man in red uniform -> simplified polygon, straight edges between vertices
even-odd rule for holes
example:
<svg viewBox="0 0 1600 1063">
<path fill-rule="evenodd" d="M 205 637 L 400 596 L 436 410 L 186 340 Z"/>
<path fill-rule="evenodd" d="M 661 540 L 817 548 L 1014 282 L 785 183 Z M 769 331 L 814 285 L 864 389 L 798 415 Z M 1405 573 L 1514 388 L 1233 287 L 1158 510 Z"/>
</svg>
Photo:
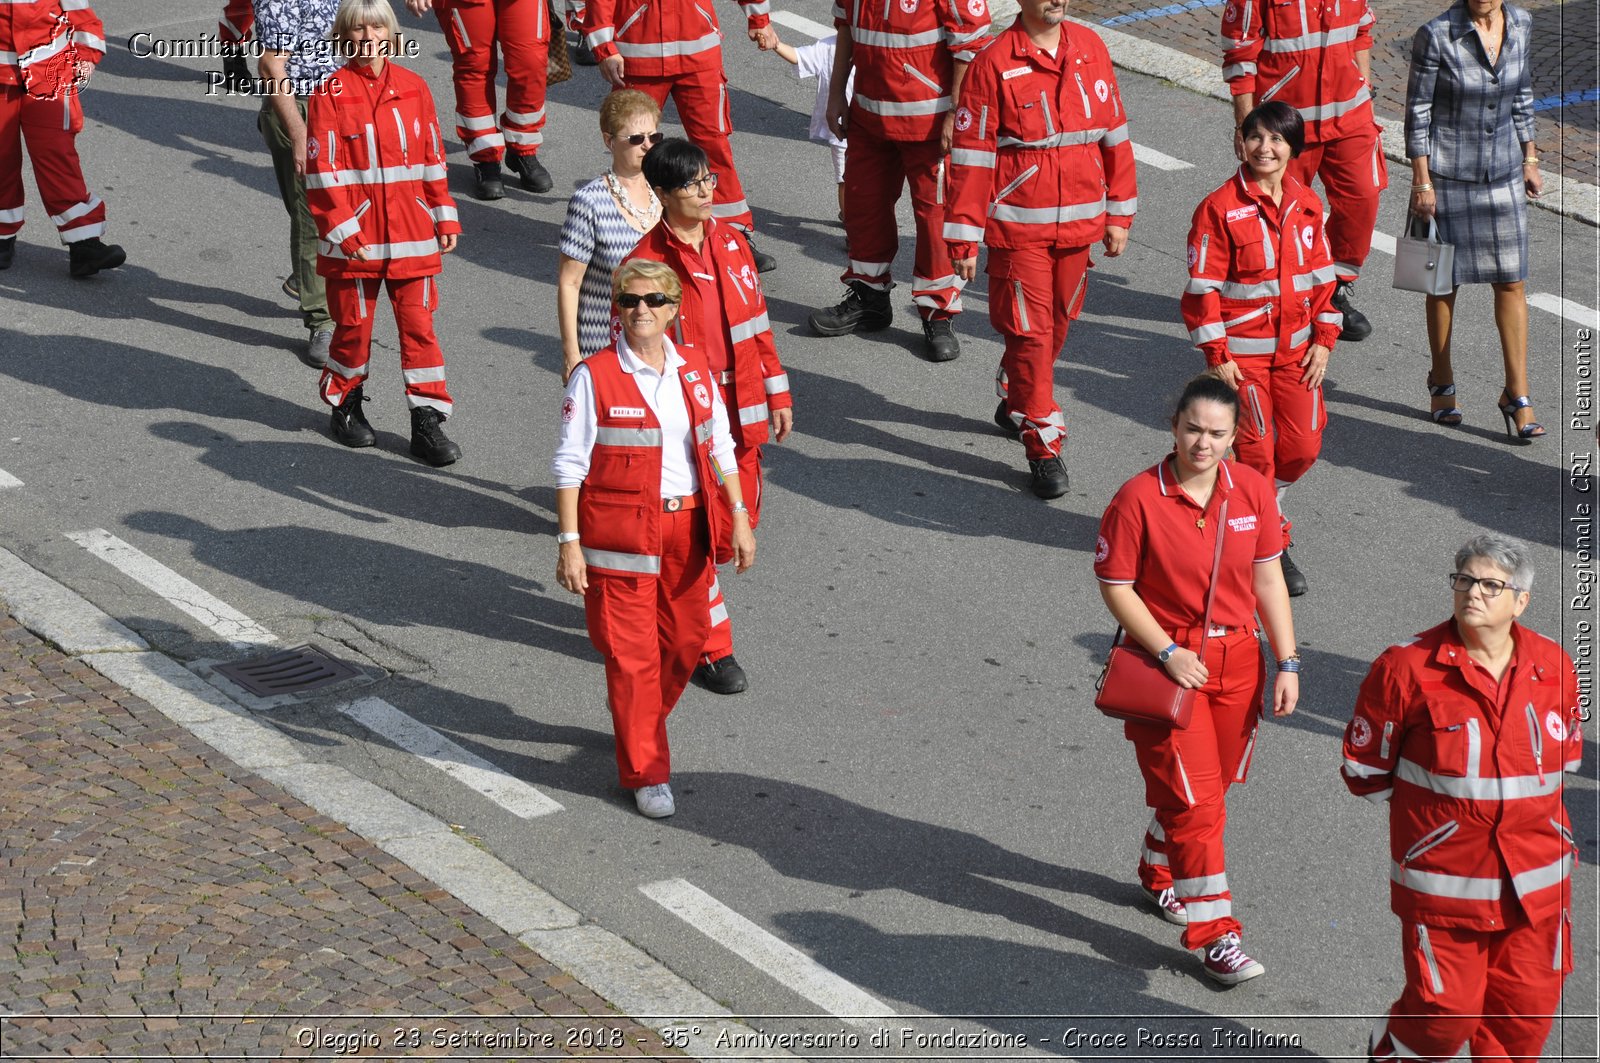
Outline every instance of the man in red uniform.
<svg viewBox="0 0 1600 1063">
<path fill-rule="evenodd" d="M 225 84 L 230 92 L 250 92 L 250 76 L 245 57 L 244 43 L 253 37 L 254 14 L 252 0 L 227 0 L 218 27 L 218 37 L 221 48 Z"/>
<path fill-rule="evenodd" d="M 757 269 L 743 236 L 713 217 L 713 177 L 705 151 L 681 139 L 671 137 L 650 150 L 643 162 L 644 173 L 663 204 L 662 220 L 643 236 L 625 261 L 652 260 L 671 265 L 683 286 L 681 310 L 675 321 L 673 340 L 705 356 L 728 410 L 739 475 L 753 530 L 760 524 L 762 493 L 761 447 L 774 437 L 781 444 L 792 429 L 793 413 L 787 375 L 778 357 Z M 747 676 L 733 655 L 731 625 L 714 566 L 709 569 L 708 590 L 711 625 L 702 659 L 693 679 L 716 693 L 731 694 L 747 690 Z M 725 514 L 721 527 L 732 528 L 731 514 Z"/>
<path fill-rule="evenodd" d="M 14 260 L 16 237 L 23 224 L 25 196 L 21 170 L 24 138 L 44 205 L 69 251 L 69 271 L 75 279 L 122 265 L 126 257 L 122 247 L 101 242 L 106 226 L 106 208 L 99 197 L 88 192 L 74 140 L 84 125 L 79 93 L 105 52 L 104 26 L 85 0 L 12 0 L 0 4 L 0 269 L 8 269 Z"/>
<path fill-rule="evenodd" d="M 1564 774 L 1579 769 L 1583 745 L 1581 700 L 1573 662 L 1559 644 L 1514 623 L 1529 604 L 1533 574 L 1525 546 L 1500 536 L 1482 534 L 1461 547 L 1451 579 L 1454 618 L 1382 653 L 1364 680 L 1343 743 L 1343 780 L 1352 793 L 1389 804 L 1391 908 L 1401 920 L 1405 989 L 1373 1036 L 1369 1057 L 1375 1060 L 1449 1060 L 1470 1049 L 1470 1059 L 1540 1059 L 1572 963 L 1571 874 L 1577 851 L 1562 798 Z"/>
<path fill-rule="evenodd" d="M 642 90 L 662 107 L 671 95 L 688 139 L 703 149 L 718 180 L 713 214 L 718 221 L 742 229 L 748 238 L 753 229 L 753 216 L 735 166 L 728 137 L 732 129 L 730 101 L 721 50 L 722 35 L 712 3 L 689 0 L 587 0 L 583 15 L 585 39 L 603 75 L 613 87 Z M 756 41 L 770 24 L 770 0 L 739 0 L 747 18 L 749 39 Z M 751 247 L 759 272 L 774 269 L 774 258 Z"/>
<path fill-rule="evenodd" d="M 475 198 L 494 201 L 504 196 L 502 160 L 507 158 L 525 190 L 536 193 L 549 192 L 554 181 L 538 158 L 544 128 L 551 21 L 547 0 L 405 0 L 411 13 L 419 15 L 433 8 L 452 55 L 458 137 L 465 144 L 475 169 Z M 497 46 L 504 59 L 507 78 L 506 107 L 496 120 Z"/>
<path fill-rule="evenodd" d="M 1083 302 L 1091 243 L 1101 241 L 1109 257 L 1122 254 L 1137 205 L 1135 163 L 1115 75 L 1104 42 L 1088 27 L 1065 23 L 1067 0 L 1023 0 L 1018 20 L 971 63 L 955 117 L 950 165 L 950 196 L 943 232 L 957 277 L 964 282 L 975 277 L 978 243 L 989 245 L 990 320 L 1006 340 L 997 385 L 1001 401 L 994 417 L 1007 431 L 1019 432 L 1031 470 L 1033 492 L 1041 498 L 1057 498 L 1068 490 L 1068 476 L 1061 454 L 1066 432 L 1063 415 L 1054 398 L 1054 364 Z"/>
<path fill-rule="evenodd" d="M 1260 0 L 1230 0 L 1223 11 L 1222 34 L 1225 44 L 1223 75 L 1233 95 L 1236 130 L 1255 105 L 1277 99 L 1297 108 L 1304 120 L 1306 148 L 1295 160 L 1291 173 L 1309 188 L 1315 175 L 1322 177 L 1329 213 L 1327 231 L 1338 279 L 1333 303 L 1344 316 L 1340 340 L 1360 341 L 1371 333 L 1371 322 L 1350 304 L 1351 290 L 1370 251 L 1381 190 L 1387 187 L 1387 170 L 1371 100 L 1370 79 L 1371 28 L 1375 20 L 1366 0 L 1300 0 L 1275 4 Z"/>
<path fill-rule="evenodd" d="M 965 281 L 953 274 L 944 238 L 946 163 L 954 112 L 968 64 L 988 40 L 990 21 L 987 0 L 837 0 L 833 12 L 838 32 L 827 120 L 836 137 L 847 139 L 843 221 L 849 237 L 849 262 L 842 279 L 849 289 L 841 303 L 811 313 L 810 326 L 822 337 L 882 330 L 891 324 L 892 263 L 899 247 L 894 208 L 909 181 L 917 236 L 911 293 L 923 323 L 925 356 L 934 362 L 957 358 L 960 348 L 952 327 Z M 845 97 L 854 70 L 853 98 Z"/>
</svg>

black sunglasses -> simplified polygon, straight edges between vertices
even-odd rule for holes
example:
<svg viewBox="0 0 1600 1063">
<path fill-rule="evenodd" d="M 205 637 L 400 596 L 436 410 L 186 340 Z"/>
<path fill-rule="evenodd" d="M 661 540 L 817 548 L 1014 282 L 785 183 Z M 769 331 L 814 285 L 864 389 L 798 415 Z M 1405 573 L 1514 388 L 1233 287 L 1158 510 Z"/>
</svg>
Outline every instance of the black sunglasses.
<svg viewBox="0 0 1600 1063">
<path fill-rule="evenodd" d="M 653 309 L 657 309 L 676 301 L 661 292 L 652 292 L 644 294 L 632 293 L 623 293 L 617 296 L 616 302 L 621 309 L 633 309 L 638 307 L 641 302 Z"/>
<path fill-rule="evenodd" d="M 640 146 L 648 142 L 652 145 L 660 143 L 664 138 L 664 134 L 659 131 L 647 134 L 641 133 L 618 138 L 633 146 Z"/>
</svg>

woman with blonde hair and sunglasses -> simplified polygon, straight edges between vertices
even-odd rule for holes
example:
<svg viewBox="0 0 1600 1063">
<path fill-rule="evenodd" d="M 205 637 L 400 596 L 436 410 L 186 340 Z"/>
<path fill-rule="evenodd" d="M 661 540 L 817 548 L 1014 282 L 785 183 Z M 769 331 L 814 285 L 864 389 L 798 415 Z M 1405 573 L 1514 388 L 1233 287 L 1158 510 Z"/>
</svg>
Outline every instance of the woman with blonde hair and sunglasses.
<svg viewBox="0 0 1600 1063">
<path fill-rule="evenodd" d="M 621 785 L 634 791 L 636 808 L 647 817 L 660 818 L 674 814 L 666 720 L 687 684 L 705 644 L 709 627 L 706 592 L 713 551 L 724 541 L 740 573 L 754 562 L 756 545 L 742 491 L 725 407 L 704 356 L 691 347 L 674 345 L 667 333 L 678 313 L 683 288 L 671 266 L 639 259 L 617 269 L 612 288 L 621 325 L 616 343 L 584 360 L 570 375 L 561 412 L 561 437 L 552 465 L 557 488 L 558 542 L 557 579 L 561 586 L 583 596 L 590 641 L 603 658 Z M 722 510 L 711 504 L 719 486 L 731 513 L 731 533 L 721 528 Z"/>
<path fill-rule="evenodd" d="M 598 111 L 601 137 L 612 161 L 605 172 L 573 192 L 560 238 L 557 303 L 564 360 L 564 382 L 581 360 L 612 344 L 612 277 L 616 268 L 662 217 L 662 203 L 642 174 L 643 156 L 664 137 L 659 131 L 660 109 L 653 99 L 641 91 L 623 89 L 608 94 Z"/>
</svg>

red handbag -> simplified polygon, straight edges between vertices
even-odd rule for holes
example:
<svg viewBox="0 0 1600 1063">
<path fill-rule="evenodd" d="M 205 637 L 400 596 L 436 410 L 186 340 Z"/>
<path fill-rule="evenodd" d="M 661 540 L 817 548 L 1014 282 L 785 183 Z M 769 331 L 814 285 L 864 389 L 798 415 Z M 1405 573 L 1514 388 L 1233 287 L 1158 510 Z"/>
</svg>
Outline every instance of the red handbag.
<svg viewBox="0 0 1600 1063">
<path fill-rule="evenodd" d="M 1189 725 L 1197 690 L 1180 686 L 1167 672 L 1163 664 L 1136 642 L 1123 639 L 1123 630 L 1119 625 L 1108 660 L 1096 684 L 1095 707 L 1105 715 L 1137 724 L 1183 729 Z M 1210 620 L 1227 523 L 1226 518 L 1227 500 L 1220 507 L 1215 551 L 1202 628 L 1204 632 L 1200 652 L 1203 657 L 1210 630 Z"/>
</svg>

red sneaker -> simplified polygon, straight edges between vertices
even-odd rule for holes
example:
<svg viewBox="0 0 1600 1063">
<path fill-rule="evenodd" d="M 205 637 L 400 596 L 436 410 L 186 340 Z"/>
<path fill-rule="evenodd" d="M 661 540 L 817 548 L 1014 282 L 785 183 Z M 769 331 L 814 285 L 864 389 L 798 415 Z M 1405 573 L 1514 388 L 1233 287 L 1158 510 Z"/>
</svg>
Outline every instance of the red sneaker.
<svg viewBox="0 0 1600 1063">
<path fill-rule="evenodd" d="M 1169 887 L 1158 892 L 1141 885 L 1141 890 L 1146 899 L 1156 908 L 1159 915 L 1166 921 L 1172 924 L 1182 926 L 1188 925 L 1189 920 L 1186 908 L 1176 897 L 1174 890 Z"/>
<path fill-rule="evenodd" d="M 1264 966 L 1242 952 L 1240 935 L 1230 933 L 1217 938 L 1204 949 L 1202 961 L 1205 974 L 1217 982 L 1227 985 L 1235 985 L 1259 976 L 1265 973 Z"/>
</svg>

